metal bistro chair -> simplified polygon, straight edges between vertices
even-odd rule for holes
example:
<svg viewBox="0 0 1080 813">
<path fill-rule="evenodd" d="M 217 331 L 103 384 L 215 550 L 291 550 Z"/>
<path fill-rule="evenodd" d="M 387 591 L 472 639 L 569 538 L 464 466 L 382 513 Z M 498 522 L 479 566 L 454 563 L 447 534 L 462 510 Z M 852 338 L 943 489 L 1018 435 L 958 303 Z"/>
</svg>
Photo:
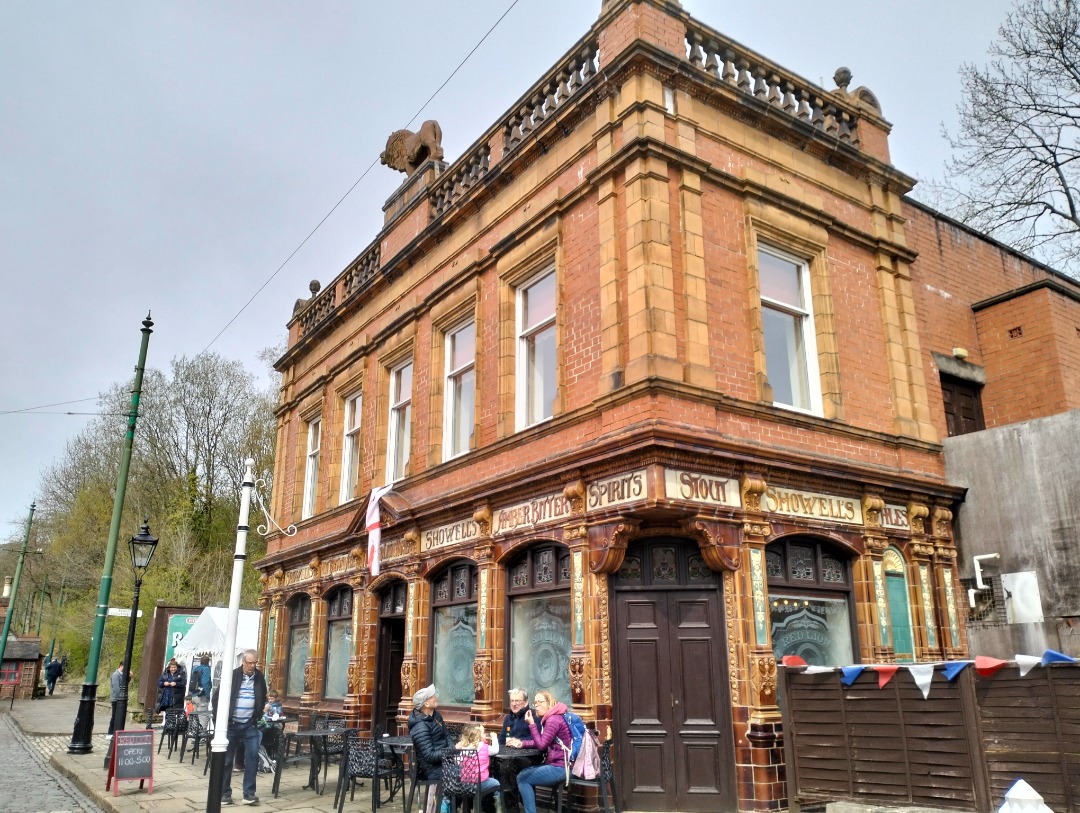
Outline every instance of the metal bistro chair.
<svg viewBox="0 0 1080 813">
<path fill-rule="evenodd" d="M 183 762 L 189 739 L 192 741 L 191 762 L 193 766 L 198 758 L 201 746 L 205 744 L 208 752 L 213 733 L 213 719 L 209 711 L 204 712 L 193 712 L 188 715 L 187 723 L 181 739 L 180 752 L 180 761 Z"/>
<path fill-rule="evenodd" d="M 342 762 L 345 746 L 345 732 L 342 733 L 315 737 L 311 738 L 311 747 L 316 753 L 317 765 L 321 765 L 322 771 L 322 786 L 314 788 L 320 795 L 325 792 L 327 774 L 330 762 Z M 344 729 L 346 725 L 345 719 L 321 715 L 313 719 L 315 730 Z"/>
<path fill-rule="evenodd" d="M 568 791 L 577 788 L 596 788 L 599 796 L 600 808 L 605 813 L 622 813 L 618 800 L 611 757 L 612 740 L 607 740 L 600 745 L 600 771 L 596 779 L 588 780 L 571 775 Z M 557 813 L 562 813 L 564 788 L 561 783 L 556 791 L 557 801 Z M 568 810 L 573 807 L 572 798 L 568 802 Z M 595 736 L 591 729 L 586 736 Z"/>
<path fill-rule="evenodd" d="M 179 737 L 185 732 L 187 724 L 187 717 L 183 709 L 170 709 L 165 710 L 164 721 L 162 725 L 157 751 L 160 755 L 162 745 L 167 738 L 168 746 L 167 758 L 171 758 L 173 751 L 177 749 Z"/>
<path fill-rule="evenodd" d="M 442 794 L 451 800 L 452 809 L 457 809 L 459 800 L 464 802 L 466 811 L 472 799 L 473 813 L 481 813 L 481 802 L 483 797 L 494 794 L 496 801 L 496 810 L 503 811 L 501 787 L 497 786 L 487 790 L 482 790 L 479 776 L 480 766 L 479 756 L 476 749 L 464 749 L 444 752 L 442 762 Z"/>
<path fill-rule="evenodd" d="M 386 729 L 384 724 L 380 723 L 374 726 L 372 733 L 372 738 L 379 746 L 379 774 L 382 779 L 384 787 L 388 793 L 387 801 L 393 801 L 394 797 L 398 791 L 404 792 L 404 762 L 402 758 L 392 752 L 388 753 L 382 742 L 383 737 L 386 736 Z"/>
<path fill-rule="evenodd" d="M 339 813 L 343 810 L 347 792 L 351 803 L 355 796 L 355 790 L 360 779 L 370 779 L 372 787 L 372 813 L 376 811 L 381 803 L 379 789 L 380 768 L 379 747 L 373 739 L 360 737 L 358 731 L 350 730 L 346 732 L 344 744 L 344 755 L 341 761 L 334 804 Z"/>
<path fill-rule="evenodd" d="M 403 813 L 411 813 L 412 805 L 418 785 L 424 789 L 422 805 L 426 805 L 427 798 L 433 787 L 437 788 L 441 781 L 437 778 L 420 778 L 419 773 L 419 760 L 415 751 L 410 755 L 409 766 L 410 787 L 403 806 Z"/>
</svg>

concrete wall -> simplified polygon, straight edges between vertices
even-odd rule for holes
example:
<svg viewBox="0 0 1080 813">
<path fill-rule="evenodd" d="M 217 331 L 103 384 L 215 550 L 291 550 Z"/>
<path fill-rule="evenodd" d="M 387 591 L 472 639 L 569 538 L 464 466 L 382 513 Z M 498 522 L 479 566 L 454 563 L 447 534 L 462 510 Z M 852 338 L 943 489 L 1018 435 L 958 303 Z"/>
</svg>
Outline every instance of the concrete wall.
<svg viewBox="0 0 1080 813">
<path fill-rule="evenodd" d="M 996 579 L 1002 574 L 1030 571 L 1036 572 L 1044 617 L 1043 622 L 969 626 L 971 653 L 1009 659 L 1016 654 L 1041 654 L 1047 647 L 1080 657 L 1080 500 L 1080 410 L 944 440 L 947 481 L 970 489 L 958 513 L 956 525 L 962 577 L 974 576 L 973 555 L 999 552 L 1001 560 L 984 562 L 984 573 Z"/>
</svg>

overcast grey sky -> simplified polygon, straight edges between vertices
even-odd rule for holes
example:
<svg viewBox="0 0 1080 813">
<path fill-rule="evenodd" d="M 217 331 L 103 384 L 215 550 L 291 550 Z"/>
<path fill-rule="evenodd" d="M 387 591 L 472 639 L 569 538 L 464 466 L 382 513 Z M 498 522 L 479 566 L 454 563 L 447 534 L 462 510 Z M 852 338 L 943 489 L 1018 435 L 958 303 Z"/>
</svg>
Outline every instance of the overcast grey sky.
<svg viewBox="0 0 1080 813">
<path fill-rule="evenodd" d="M 328 282 L 373 239 L 382 221 L 381 205 L 404 177 L 376 163 L 389 132 L 404 127 L 506 9 L 513 9 L 419 117 L 440 120 L 447 160 L 453 161 L 587 30 L 599 14 L 601 0 L 418 0 L 407 2 L 281 0 L 92 3 L 3 0 L 0 4 L 0 390 L 0 539 L 19 536 L 41 475 L 85 424 L 86 417 L 6 412 L 95 396 L 116 381 L 129 380 L 138 354 L 140 321 L 150 309 L 155 323 L 147 365 L 165 369 L 172 357 L 200 353 L 374 161 L 375 166 L 305 246 L 211 348 L 260 372 L 258 351 L 282 343 L 294 299 L 306 295 L 310 278 Z M 778 0 L 763 4 L 684 0 L 683 6 L 698 19 L 803 76 L 831 88 L 833 71 L 842 64 L 876 94 L 894 127 L 890 143 L 895 166 L 919 178 L 939 177 L 948 149 L 939 135 L 940 123 L 953 123 L 959 95 L 958 67 L 965 61 L 981 62 L 1011 4 L 1006 0 L 878 0 L 874 2 Z M 50 410 L 93 411 L 92 400 Z"/>
</svg>

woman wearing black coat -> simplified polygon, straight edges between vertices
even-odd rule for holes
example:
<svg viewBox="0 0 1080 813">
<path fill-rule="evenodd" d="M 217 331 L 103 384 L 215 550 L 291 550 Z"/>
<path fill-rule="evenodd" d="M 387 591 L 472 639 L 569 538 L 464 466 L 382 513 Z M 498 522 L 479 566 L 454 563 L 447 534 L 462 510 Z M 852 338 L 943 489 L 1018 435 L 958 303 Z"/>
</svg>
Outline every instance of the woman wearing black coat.
<svg viewBox="0 0 1080 813">
<path fill-rule="evenodd" d="M 159 691 L 157 710 L 161 711 L 172 708 L 183 709 L 187 680 L 186 675 L 175 659 L 170 659 L 166 668 L 158 681 Z"/>
<path fill-rule="evenodd" d="M 414 746 L 414 756 L 417 760 L 418 776 L 424 779 L 436 779 L 441 777 L 441 768 L 442 756 L 445 750 L 454 748 L 454 740 L 437 709 L 438 703 L 438 692 L 433 684 L 416 692 L 413 697 L 414 710 L 407 720 L 408 730 Z"/>
</svg>

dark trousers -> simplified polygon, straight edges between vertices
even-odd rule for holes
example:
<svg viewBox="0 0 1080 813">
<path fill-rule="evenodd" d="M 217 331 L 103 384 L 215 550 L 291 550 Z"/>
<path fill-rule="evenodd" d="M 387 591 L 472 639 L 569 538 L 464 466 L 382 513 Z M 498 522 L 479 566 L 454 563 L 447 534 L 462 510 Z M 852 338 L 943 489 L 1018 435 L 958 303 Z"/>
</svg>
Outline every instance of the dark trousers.
<svg viewBox="0 0 1080 813">
<path fill-rule="evenodd" d="M 120 701 L 111 701 L 111 711 L 107 735 L 113 735 L 114 733 L 115 719 L 117 711 L 117 706 Z"/>
<path fill-rule="evenodd" d="M 256 795 L 256 784 L 258 764 L 258 752 L 261 736 L 259 729 L 253 723 L 239 724 L 230 721 L 227 731 L 228 744 L 226 752 L 222 792 L 223 798 L 230 798 L 232 793 L 231 788 L 232 773 L 230 769 L 233 764 L 237 745 L 242 743 L 244 750 L 243 796 L 250 799 Z"/>
<path fill-rule="evenodd" d="M 46 684 L 47 682 L 47 690 L 49 695 L 53 694 L 57 678 L 53 677 L 47 677 Z"/>
</svg>

